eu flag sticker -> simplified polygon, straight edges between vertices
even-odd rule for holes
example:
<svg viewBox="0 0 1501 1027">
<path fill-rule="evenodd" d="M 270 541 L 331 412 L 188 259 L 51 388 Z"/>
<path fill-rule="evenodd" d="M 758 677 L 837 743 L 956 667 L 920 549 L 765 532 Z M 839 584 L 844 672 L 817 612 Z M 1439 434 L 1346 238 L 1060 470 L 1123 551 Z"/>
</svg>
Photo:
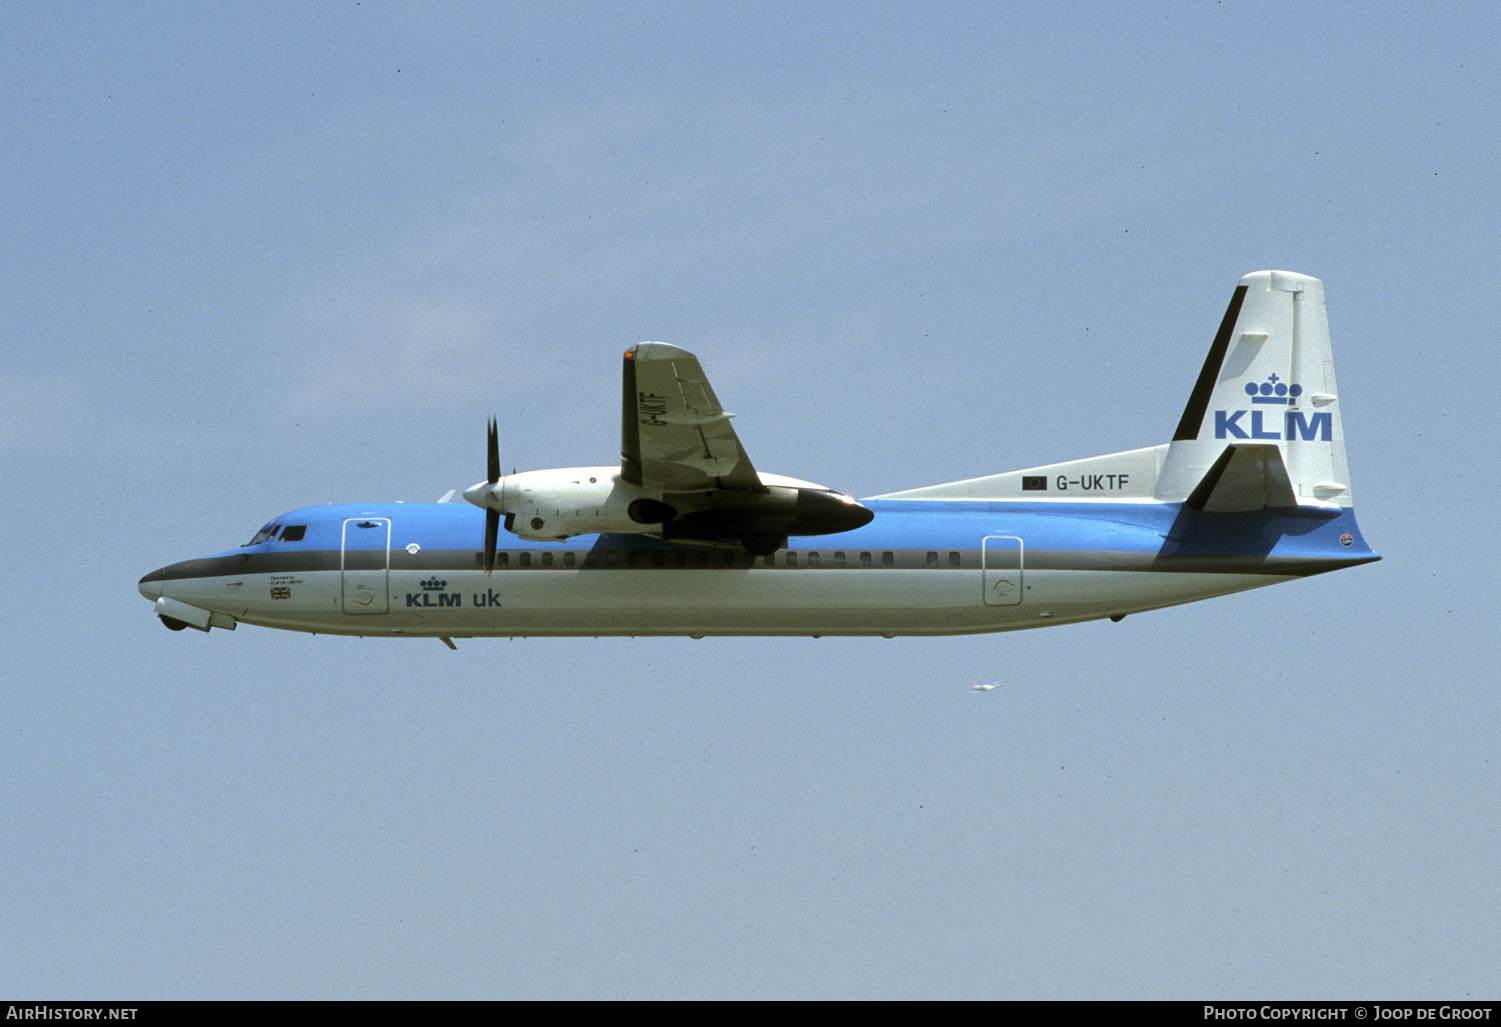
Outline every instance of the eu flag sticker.
<svg viewBox="0 0 1501 1027">
<path fill-rule="evenodd" d="M 1046 476 L 1023 476 L 1022 483 L 1022 491 L 1047 491 L 1047 480 Z"/>
</svg>

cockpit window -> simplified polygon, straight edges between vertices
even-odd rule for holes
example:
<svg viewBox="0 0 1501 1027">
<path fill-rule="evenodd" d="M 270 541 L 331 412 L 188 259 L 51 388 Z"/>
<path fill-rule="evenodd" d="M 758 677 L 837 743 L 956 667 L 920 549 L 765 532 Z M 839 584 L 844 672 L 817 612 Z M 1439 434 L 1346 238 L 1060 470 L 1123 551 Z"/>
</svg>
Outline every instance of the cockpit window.
<svg viewBox="0 0 1501 1027">
<path fill-rule="evenodd" d="M 281 528 L 281 524 L 271 523 L 261 528 L 259 532 L 245 545 L 250 546 L 256 545 L 275 538 Z"/>
<path fill-rule="evenodd" d="M 293 525 L 283 526 L 274 522 L 261 528 L 259 532 L 245 545 L 252 546 L 271 541 L 293 542 L 302 541 L 308 525 Z"/>
</svg>

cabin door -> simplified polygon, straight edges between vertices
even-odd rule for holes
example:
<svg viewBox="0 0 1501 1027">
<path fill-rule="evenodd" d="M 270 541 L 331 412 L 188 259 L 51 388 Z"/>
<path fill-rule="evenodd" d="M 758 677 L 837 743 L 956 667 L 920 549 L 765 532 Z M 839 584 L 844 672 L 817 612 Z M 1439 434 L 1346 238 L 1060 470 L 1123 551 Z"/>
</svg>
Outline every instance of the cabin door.
<svg viewBox="0 0 1501 1027">
<path fill-rule="evenodd" d="M 391 522 L 385 518 L 347 518 L 343 524 L 343 535 L 341 559 L 342 609 L 345 614 L 384 614 L 388 612 L 389 596 L 389 549 Z"/>
<path fill-rule="evenodd" d="M 997 535 L 985 536 L 982 542 L 984 604 L 995 606 L 1016 605 L 1022 603 L 1023 587 L 1023 543 L 1020 537 Z"/>
</svg>

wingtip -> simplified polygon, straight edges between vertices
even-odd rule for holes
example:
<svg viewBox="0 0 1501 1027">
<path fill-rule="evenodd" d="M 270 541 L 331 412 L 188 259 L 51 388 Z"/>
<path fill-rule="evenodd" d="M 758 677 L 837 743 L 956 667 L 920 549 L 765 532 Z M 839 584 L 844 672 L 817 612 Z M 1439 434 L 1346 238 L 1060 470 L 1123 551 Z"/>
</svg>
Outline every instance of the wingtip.
<svg viewBox="0 0 1501 1027">
<path fill-rule="evenodd" d="M 692 353 L 679 347 L 663 342 L 648 341 L 639 343 L 627 352 L 628 356 L 634 355 L 637 359 L 648 360 L 680 359 L 693 357 Z"/>
</svg>

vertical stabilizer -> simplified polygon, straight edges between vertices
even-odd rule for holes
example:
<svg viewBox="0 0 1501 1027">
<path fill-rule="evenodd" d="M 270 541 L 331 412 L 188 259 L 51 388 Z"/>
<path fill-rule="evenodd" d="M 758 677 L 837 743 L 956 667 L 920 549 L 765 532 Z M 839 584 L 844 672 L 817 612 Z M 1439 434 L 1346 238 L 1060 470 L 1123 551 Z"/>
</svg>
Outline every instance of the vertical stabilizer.
<svg viewBox="0 0 1501 1027">
<path fill-rule="evenodd" d="M 1247 450 L 1276 446 L 1298 504 L 1328 503 L 1353 507 L 1322 285 L 1318 279 L 1284 271 L 1263 271 L 1246 275 L 1237 286 L 1170 445 L 1157 483 L 1156 498 L 1167 501 L 1186 501 L 1232 445 Z"/>
</svg>

